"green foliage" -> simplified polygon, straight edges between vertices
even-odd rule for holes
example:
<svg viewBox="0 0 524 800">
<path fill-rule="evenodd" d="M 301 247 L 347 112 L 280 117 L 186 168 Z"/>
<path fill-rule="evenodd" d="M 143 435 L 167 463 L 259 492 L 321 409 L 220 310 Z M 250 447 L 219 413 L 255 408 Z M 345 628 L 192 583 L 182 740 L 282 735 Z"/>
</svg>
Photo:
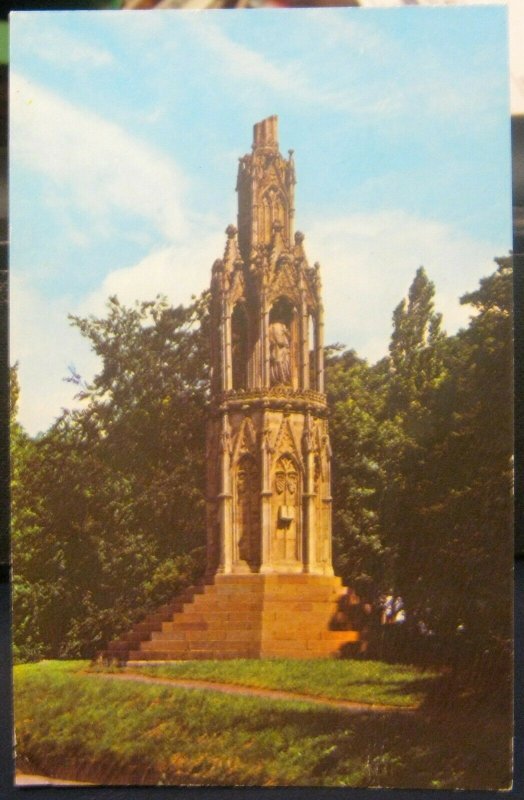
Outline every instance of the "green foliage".
<svg viewBox="0 0 524 800">
<path fill-rule="evenodd" d="M 460 302 L 473 305 L 476 313 L 467 329 L 456 336 L 449 359 L 453 382 L 453 405 L 448 428 L 439 448 L 433 455 L 433 473 L 441 488 L 435 501 L 426 510 L 427 525 L 439 542 L 434 562 L 435 570 L 427 590 L 441 599 L 439 613 L 441 617 L 460 618 L 474 637 L 481 642 L 486 652 L 511 651 L 512 491 L 512 447 L 512 272 L 510 259 L 499 259 L 497 272 L 480 282 L 480 289 L 464 296 Z M 452 591 L 452 583 L 461 589 Z"/>
<path fill-rule="evenodd" d="M 418 270 L 409 292 L 408 302 L 402 301 L 394 312 L 390 356 L 371 368 L 350 353 L 337 354 L 328 367 L 328 384 L 333 411 L 334 489 L 335 505 L 334 528 L 338 569 L 355 584 L 367 571 L 375 589 L 393 589 L 404 597 L 412 624 L 417 616 L 438 633 L 441 652 L 451 659 L 458 625 L 463 625 L 470 654 L 481 655 L 488 671 L 496 664 L 507 676 L 510 647 L 511 592 L 512 368 L 512 260 L 499 258 L 497 272 L 481 281 L 479 289 L 463 297 L 461 302 L 474 305 L 475 313 L 468 328 L 449 338 L 441 330 L 441 320 L 433 306 L 434 288 L 422 268 Z"/>
<path fill-rule="evenodd" d="M 205 296 L 187 308 L 171 308 L 161 299 L 127 308 L 111 297 L 106 318 L 72 319 L 100 358 L 102 368 L 89 386 L 73 375 L 87 406 L 82 411 L 66 412 L 44 436 L 32 441 L 16 425 L 13 437 L 13 528 L 15 645 L 19 659 L 47 656 L 90 656 L 137 618 L 195 580 L 201 567 L 205 533 L 203 488 L 207 344 L 207 300 Z"/>
<path fill-rule="evenodd" d="M 465 626 L 467 645 L 490 665 L 509 653 L 510 621 L 512 434 L 511 393 L 512 276 L 510 259 L 498 259 L 496 272 L 461 300 L 475 309 L 468 328 L 448 337 L 434 308 L 434 287 L 422 267 L 417 271 L 407 298 L 395 308 L 389 355 L 373 366 L 339 346 L 327 350 L 326 371 L 332 445 L 333 536 L 336 571 L 367 600 L 390 588 L 404 596 L 411 625 L 417 616 L 439 633 L 439 649 L 450 662 L 457 626 Z M 204 560 L 205 427 L 209 328 L 206 294 L 188 307 L 171 308 L 162 298 L 127 308 L 111 297 L 105 318 L 71 318 L 100 359 L 101 369 L 89 385 L 73 374 L 86 408 L 66 414 L 43 436 L 31 440 L 16 422 L 16 368 L 12 378 L 13 524 L 15 643 L 17 658 L 93 655 L 107 641 L 197 577 Z"/>
<path fill-rule="evenodd" d="M 332 468 L 333 515 L 333 542 L 338 574 L 353 583 L 382 582 L 387 571 L 390 548 L 381 533 L 381 508 L 384 488 L 388 481 L 389 464 L 387 455 L 394 446 L 397 433 L 395 426 L 381 424 L 382 412 L 385 400 L 384 386 L 380 375 L 352 352 L 347 352 L 327 359 L 327 389 L 330 412 L 330 431 L 334 456 Z"/>
<path fill-rule="evenodd" d="M 497 707 L 465 710 L 459 701 L 415 714 L 367 712 L 356 715 L 334 708 L 322 708 L 310 704 L 168 687 L 141 683 L 120 682 L 104 676 L 81 674 L 83 665 L 45 663 L 15 667 L 17 756 L 19 769 L 104 784 L 373 786 L 507 789 L 510 771 L 511 747 L 506 718 Z M 435 696 L 442 696 L 435 686 Z"/>
</svg>

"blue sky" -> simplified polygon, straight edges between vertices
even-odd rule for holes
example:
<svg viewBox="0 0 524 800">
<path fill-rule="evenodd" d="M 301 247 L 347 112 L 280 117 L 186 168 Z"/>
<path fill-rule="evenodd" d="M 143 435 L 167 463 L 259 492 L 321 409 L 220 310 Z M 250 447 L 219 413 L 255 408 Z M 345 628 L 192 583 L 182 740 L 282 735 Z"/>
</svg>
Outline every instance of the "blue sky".
<svg viewBox="0 0 524 800">
<path fill-rule="evenodd" d="M 511 248 L 509 120 L 505 9 L 482 6 L 472 8 L 335 9 L 179 12 L 28 12 L 11 16 L 11 361 L 19 360 L 21 387 L 20 420 L 31 433 L 45 429 L 63 408 L 73 404 L 73 388 L 63 380 L 70 363 L 88 379 L 98 367 L 95 358 L 67 320 L 67 313 L 103 313 L 105 299 L 114 292 L 126 303 L 165 294 L 177 304 L 208 286 L 212 261 L 223 253 L 225 227 L 236 220 L 235 180 L 238 157 L 250 150 L 253 124 L 268 115 L 278 114 L 281 152 L 294 148 L 297 172 L 296 224 L 305 233 L 308 257 L 323 266 L 327 341 L 344 343 L 372 361 L 387 352 L 393 308 L 406 293 L 416 270 L 422 263 L 437 286 L 437 304 L 449 332 L 467 323 L 468 313 L 456 299 L 494 269 L 493 259 Z"/>
</svg>

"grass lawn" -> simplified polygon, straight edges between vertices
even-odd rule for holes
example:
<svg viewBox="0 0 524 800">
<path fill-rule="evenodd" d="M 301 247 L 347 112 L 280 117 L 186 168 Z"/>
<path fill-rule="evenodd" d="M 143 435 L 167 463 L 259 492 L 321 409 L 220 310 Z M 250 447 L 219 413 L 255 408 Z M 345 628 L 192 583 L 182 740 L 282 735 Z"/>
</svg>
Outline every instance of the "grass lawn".
<svg viewBox="0 0 524 800">
<path fill-rule="evenodd" d="M 218 661 L 183 661 L 158 665 L 134 667 L 129 670 L 156 677 L 169 678 L 188 678 L 229 683 L 250 687 L 274 689 L 313 695 L 319 697 L 389 705 L 401 707 L 418 705 L 439 673 L 423 672 L 413 667 L 388 664 L 376 661 L 327 660 L 296 660 L 276 658 L 263 660 L 241 659 Z"/>
<path fill-rule="evenodd" d="M 87 662 L 54 662 L 15 666 L 15 703 L 18 767 L 24 771 L 107 784 L 275 785 L 500 788 L 508 785 L 509 754 L 506 723 L 482 707 L 467 714 L 457 705 L 450 703 L 447 713 L 434 714 L 424 706 L 414 714 L 371 712 L 351 716 L 347 711 L 300 702 L 230 695 L 158 685 L 105 680 L 85 673 Z M 314 677 L 315 664 L 287 662 L 291 672 L 297 669 L 294 687 L 309 691 L 333 667 L 347 668 L 343 662 L 317 662 L 320 676 Z M 269 670 L 263 682 L 272 680 L 271 666 L 284 671 L 285 661 L 273 662 L 251 662 L 251 669 Z M 379 680 L 381 667 L 389 675 L 386 665 L 367 665 L 375 670 L 373 680 Z M 366 662 L 353 664 L 364 681 Z M 308 665 L 311 672 L 306 686 L 300 670 Z M 249 667 L 241 662 L 237 668 L 247 676 Z M 396 678 L 398 686 L 410 678 Z M 359 684 L 356 671 L 352 682 Z"/>
</svg>

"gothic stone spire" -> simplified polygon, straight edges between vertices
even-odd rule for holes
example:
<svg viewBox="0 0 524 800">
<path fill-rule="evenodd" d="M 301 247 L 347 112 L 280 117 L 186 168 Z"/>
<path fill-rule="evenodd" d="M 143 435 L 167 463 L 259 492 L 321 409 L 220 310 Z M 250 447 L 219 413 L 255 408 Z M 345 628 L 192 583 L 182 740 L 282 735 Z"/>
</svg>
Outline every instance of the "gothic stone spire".
<svg viewBox="0 0 524 800">
<path fill-rule="evenodd" d="M 224 256 L 213 265 L 211 289 L 211 338 L 212 390 L 208 440 L 208 570 L 213 573 L 307 573 L 332 576 L 330 472 L 323 374 L 323 312 L 318 268 L 308 266 L 303 234 L 293 231 L 295 174 L 291 150 L 287 160 L 279 153 L 277 117 L 273 116 L 255 124 L 252 152 L 240 159 L 238 175 L 238 227 L 228 226 Z"/>
<path fill-rule="evenodd" d="M 275 222 L 279 225 L 283 240 L 288 247 L 292 243 L 293 233 L 295 174 L 291 150 L 288 159 L 283 158 L 279 151 L 278 136 L 278 117 L 272 116 L 254 125 L 252 152 L 239 159 L 237 186 L 239 211 L 238 216 L 239 242 L 244 260 L 249 261 L 261 245 L 270 245 L 273 235 Z"/>
</svg>

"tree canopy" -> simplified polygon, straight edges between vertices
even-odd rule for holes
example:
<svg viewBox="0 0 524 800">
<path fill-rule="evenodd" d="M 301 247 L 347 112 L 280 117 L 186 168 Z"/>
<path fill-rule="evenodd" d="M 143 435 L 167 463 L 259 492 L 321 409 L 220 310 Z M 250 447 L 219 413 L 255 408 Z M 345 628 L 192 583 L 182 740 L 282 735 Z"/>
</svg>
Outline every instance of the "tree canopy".
<svg viewBox="0 0 524 800">
<path fill-rule="evenodd" d="M 46 434 L 32 441 L 17 428 L 13 436 L 13 530 L 15 643 L 22 657 L 33 655 L 93 655 L 107 640 L 130 625 L 133 619 L 169 598 L 201 569 L 205 541 L 204 482 L 205 407 L 207 387 L 207 302 L 204 296 L 187 308 L 171 308 L 162 298 L 126 309 L 115 297 L 109 299 L 106 318 L 72 318 L 72 323 L 88 338 L 101 361 L 101 370 L 89 385 L 73 374 L 86 405 L 82 410 L 64 413 Z"/>
<path fill-rule="evenodd" d="M 335 571 L 372 601 L 383 591 L 403 596 L 408 614 L 447 637 L 464 628 L 474 645 L 488 653 L 506 652 L 510 639 L 512 440 L 512 274 L 510 258 L 498 259 L 496 271 L 460 301 L 473 307 L 469 326 L 452 336 L 446 335 L 434 306 L 434 287 L 422 267 L 417 272 L 406 298 L 393 311 L 393 328 L 388 356 L 372 366 L 351 350 L 335 347 L 327 351 L 326 375 L 333 454 L 334 539 Z M 208 391 L 208 298 L 205 294 L 187 307 L 173 308 L 162 298 L 125 307 L 112 296 L 105 317 L 70 318 L 100 358 L 100 370 L 90 383 L 72 373 L 84 403 L 82 410 L 66 411 L 44 435 L 31 439 L 16 421 L 16 367 L 12 379 L 12 529 L 16 655 L 22 659 L 46 656 L 90 656 L 144 613 L 172 596 L 202 571 L 205 536 L 205 422 Z"/>
</svg>

